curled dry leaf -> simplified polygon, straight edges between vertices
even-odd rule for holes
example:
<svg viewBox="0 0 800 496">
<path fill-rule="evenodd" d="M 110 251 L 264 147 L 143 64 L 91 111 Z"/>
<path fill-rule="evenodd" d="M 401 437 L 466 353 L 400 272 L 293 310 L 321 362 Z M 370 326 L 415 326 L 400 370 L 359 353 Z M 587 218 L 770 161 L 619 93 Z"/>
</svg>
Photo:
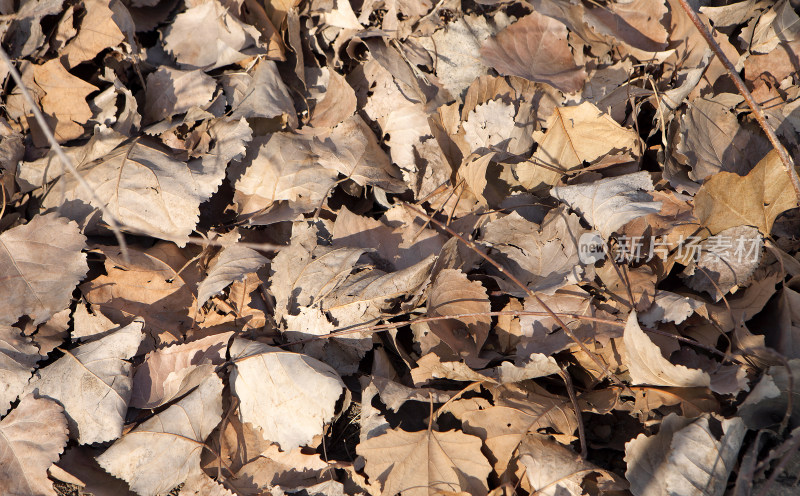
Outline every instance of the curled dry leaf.
<svg viewBox="0 0 800 496">
<path fill-rule="evenodd" d="M 486 65 L 492 67 L 501 74 L 518 76 L 534 81 L 547 83 L 566 93 L 576 92 L 583 87 L 586 76 L 585 70 L 576 65 L 567 40 L 567 30 L 564 24 L 555 19 L 536 12 L 532 12 L 485 42 L 481 50 L 482 59 Z"/>
<path fill-rule="evenodd" d="M 213 296 L 220 293 L 226 287 L 234 282 L 243 280 L 248 273 L 253 273 L 269 261 L 253 249 L 235 244 L 223 248 L 213 262 L 206 277 L 198 286 L 198 292 L 197 307 L 201 306 Z"/>
<path fill-rule="evenodd" d="M 96 459 L 101 467 L 116 477 L 127 482 L 132 490 L 141 496 L 155 496 L 167 493 L 186 480 L 201 475 L 200 460 L 205 440 L 222 419 L 222 382 L 213 372 L 191 393 L 180 401 L 141 424 L 118 440 Z"/>
<path fill-rule="evenodd" d="M 525 475 L 533 493 L 545 496 L 581 496 L 585 494 L 583 484 L 587 477 L 597 477 L 597 484 L 605 491 L 622 490 L 626 489 L 626 484 L 619 480 L 618 476 L 583 460 L 570 449 L 540 434 L 528 434 L 520 445 L 518 450 L 519 462 L 525 469 Z"/>
<path fill-rule="evenodd" d="M 0 486 L 7 495 L 30 495 L 57 496 L 52 484 L 48 477 L 47 470 L 59 457 L 67 441 L 67 427 L 62 408 L 59 404 L 51 400 L 42 398 L 37 399 L 30 395 L 23 398 L 15 409 L 0 422 Z"/>
<path fill-rule="evenodd" d="M 36 84 L 43 94 L 41 101 L 42 111 L 56 120 L 54 134 L 59 143 L 80 137 L 84 132 L 83 126 L 92 116 L 91 109 L 85 98 L 99 88 L 69 73 L 58 59 L 53 59 L 43 64 L 33 66 L 33 77 Z"/>
<path fill-rule="evenodd" d="M 202 107 L 210 103 L 216 88 L 215 80 L 200 70 L 184 71 L 168 67 L 162 67 L 148 76 L 144 113 L 143 117 L 149 122 L 155 122 L 185 112 L 194 107 Z"/>
<path fill-rule="evenodd" d="M 654 190 L 652 180 L 648 172 L 643 171 L 616 177 L 604 179 L 585 184 L 556 187 L 551 190 L 551 195 L 580 213 L 586 221 L 596 228 L 605 239 L 629 221 L 648 214 L 658 213 L 661 209 L 661 202 L 653 201 L 653 197 L 646 192 Z"/>
<path fill-rule="evenodd" d="M 85 248 L 86 238 L 80 233 L 76 224 L 54 213 L 35 216 L 29 223 L 8 230 L 0 235 L 0 274 L 0 290 L 4 296 L 0 301 L 0 324 L 14 324 L 23 315 L 29 315 L 34 324 L 41 323 L 68 306 L 74 288 L 87 272 L 86 255 L 80 252 Z"/>
<path fill-rule="evenodd" d="M 231 346 L 231 355 L 236 362 L 230 378 L 233 393 L 240 399 L 239 409 L 242 422 L 248 422 L 261 429 L 265 438 L 278 444 L 284 452 L 312 443 L 314 436 L 322 434 L 324 424 L 332 419 L 336 402 L 342 394 L 344 384 L 338 374 L 328 365 L 305 355 L 288 352 L 260 343 L 239 338 Z"/>
<path fill-rule="evenodd" d="M 488 490 L 487 477 L 492 469 L 480 450 L 482 444 L 479 438 L 456 431 L 439 432 L 430 430 L 415 432 L 407 432 L 400 429 L 392 429 L 384 434 L 360 443 L 357 448 L 357 453 L 366 459 L 366 472 L 370 477 L 381 482 L 383 494 L 395 494 L 400 493 L 411 496 L 427 496 L 438 491 L 462 490 L 474 495 L 486 494 Z"/>
<path fill-rule="evenodd" d="M 626 352 L 623 356 L 623 362 L 628 368 L 633 385 L 645 385 L 687 387 L 701 386 L 710 387 L 711 379 L 708 373 L 702 370 L 690 368 L 680 365 L 675 365 L 663 357 L 660 349 L 645 333 L 640 327 L 637 321 L 637 313 L 632 311 L 627 321 L 623 336 Z"/>
<path fill-rule="evenodd" d="M 179 63 L 189 67 L 209 70 L 244 60 L 250 56 L 264 52 L 259 47 L 260 32 L 254 27 L 244 23 L 232 14 L 217 0 L 209 0 L 193 6 L 177 16 L 172 24 L 164 32 L 164 43 L 166 50 L 176 57 Z M 213 39 L 213 43 L 207 42 Z"/>
<path fill-rule="evenodd" d="M 568 172 L 582 167 L 585 162 L 591 164 L 613 152 L 636 152 L 638 148 L 638 136 L 634 130 L 622 127 L 609 115 L 603 112 L 590 102 L 584 102 L 576 106 L 556 107 L 544 126 L 547 130 L 543 133 L 539 131 L 533 133 L 538 145 L 530 161 L 515 165 L 514 171 L 522 185 L 527 189 L 534 189 L 546 186 L 553 186 L 563 175 L 560 171 Z"/>
<path fill-rule="evenodd" d="M 430 288 L 428 299 L 428 316 L 444 316 L 471 313 L 487 313 L 491 311 L 491 307 L 486 290 L 479 281 L 469 281 L 465 273 L 457 269 L 443 269 L 437 276 Z M 433 321 L 429 323 L 430 329 L 456 353 L 469 361 L 476 360 L 491 328 L 491 317 L 484 315 L 472 317 L 458 317 L 451 319 Z"/>
<path fill-rule="evenodd" d="M 705 414 L 693 420 L 684 418 L 671 413 L 663 419 L 659 433 L 652 436 L 642 434 L 625 444 L 625 459 L 628 464 L 626 476 L 631 485 L 631 492 L 636 496 L 665 496 L 677 494 L 691 496 L 720 496 L 725 492 L 729 475 L 735 464 L 746 430 L 744 423 L 741 418 L 721 419 L 714 415 Z"/>
<path fill-rule="evenodd" d="M 208 374 L 194 372 L 203 364 L 219 365 L 224 362 L 227 345 L 233 332 L 225 332 L 187 343 L 174 345 L 149 353 L 142 364 L 137 367 L 134 375 L 130 403 L 131 408 L 152 409 L 164 404 L 199 384 L 199 380 Z"/>
<path fill-rule="evenodd" d="M 135 355 L 143 336 L 143 322 L 138 320 L 121 329 L 102 338 L 65 352 L 64 356 L 38 371 L 26 389 L 40 397 L 52 398 L 64 406 L 72 439 L 76 439 L 81 445 L 115 440 L 121 435 L 131 393 L 131 365 L 127 360 Z"/>
<path fill-rule="evenodd" d="M 288 90 L 281 79 L 275 62 L 268 60 L 263 60 L 256 65 L 251 74 L 244 76 L 247 83 L 242 92 L 234 94 L 231 104 L 233 110 L 231 116 L 235 118 L 263 118 L 270 119 L 283 116 L 292 128 L 297 127 L 297 119 L 291 97 Z"/>
</svg>

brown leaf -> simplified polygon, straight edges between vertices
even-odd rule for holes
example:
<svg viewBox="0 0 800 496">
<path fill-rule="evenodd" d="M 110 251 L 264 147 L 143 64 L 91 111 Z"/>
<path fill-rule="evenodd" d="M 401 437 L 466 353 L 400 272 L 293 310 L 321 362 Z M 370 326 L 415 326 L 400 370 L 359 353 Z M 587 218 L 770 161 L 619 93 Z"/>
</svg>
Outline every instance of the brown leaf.
<svg viewBox="0 0 800 496">
<path fill-rule="evenodd" d="M 148 75 L 144 112 L 143 116 L 147 122 L 154 122 L 185 112 L 194 107 L 203 107 L 210 103 L 216 88 L 216 81 L 201 70 L 183 71 L 168 67 L 162 67 Z"/>
<path fill-rule="evenodd" d="M 253 249 L 237 244 L 233 244 L 222 249 L 209 268 L 206 278 L 197 286 L 198 296 L 197 303 L 198 307 L 204 304 L 213 296 L 220 293 L 223 289 L 234 282 L 243 280 L 247 274 L 255 272 L 269 261 Z"/>
<path fill-rule="evenodd" d="M 469 281 L 464 273 L 457 269 L 443 269 L 437 276 L 430 288 L 428 299 L 428 316 L 444 316 L 469 313 L 487 313 L 492 310 L 485 288 L 477 281 Z M 491 317 L 485 315 L 473 317 L 459 317 L 451 319 L 433 321 L 429 323 L 431 330 L 460 356 L 468 361 L 476 360 L 491 328 Z"/>
<path fill-rule="evenodd" d="M 357 101 L 355 93 L 344 77 L 337 73 L 336 71 L 330 70 L 326 89 L 324 95 L 315 105 L 309 122 L 311 126 L 319 128 L 333 127 L 345 120 L 355 113 L 357 108 Z"/>
<path fill-rule="evenodd" d="M 4 371 L 0 377 L 0 415 L 4 415 L 12 404 L 23 391 L 33 371 L 36 362 L 42 358 L 37 347 L 33 344 L 29 338 L 23 336 L 18 329 L 10 326 L 0 325 L 0 370 Z"/>
<path fill-rule="evenodd" d="M 32 396 L 26 396 L 13 411 L 0 422 L 0 485 L 7 494 L 57 496 L 52 484 L 47 477 L 47 469 L 57 460 L 67 441 L 67 427 L 62 408 L 58 403 L 44 398 L 36 399 Z"/>
<path fill-rule="evenodd" d="M 116 46 L 126 39 L 122 29 L 132 34 L 134 30 L 133 21 L 121 2 L 97 0 L 87 0 L 83 2 L 86 13 L 82 20 L 77 36 L 69 42 L 61 53 L 61 60 L 69 70 L 81 63 L 92 59 L 99 53 L 107 48 Z"/>
<path fill-rule="evenodd" d="M 777 152 L 771 151 L 745 177 L 729 172 L 720 172 L 707 179 L 695 196 L 695 215 L 704 227 L 708 228 L 711 234 L 717 234 L 729 228 L 744 225 L 756 227 L 765 236 L 769 235 L 775 219 L 783 212 L 796 206 L 797 202 L 789 178 L 780 161 Z"/>
<path fill-rule="evenodd" d="M 0 324 L 13 324 L 23 315 L 29 315 L 35 324 L 45 321 L 57 312 L 68 306 L 72 291 L 88 270 L 85 254 L 81 253 L 86 239 L 79 231 L 76 225 L 55 213 L 35 216 L 29 223 L 8 230 L 0 235 L 0 273 L 4 274 L 0 279 L 0 288 L 5 296 L 0 301 Z"/>
<path fill-rule="evenodd" d="M 495 69 L 501 74 L 518 76 L 534 81 L 545 82 L 567 93 L 579 91 L 583 86 L 586 76 L 585 70 L 576 64 L 567 41 L 567 30 L 565 25 L 555 19 L 533 12 L 518 21 L 485 42 L 481 50 L 481 54 L 485 64 Z"/>
<path fill-rule="evenodd" d="M 357 452 L 366 459 L 366 474 L 382 483 L 383 494 L 391 494 L 402 493 L 411 496 L 424 496 L 433 495 L 443 489 L 450 490 L 457 489 L 464 490 L 472 494 L 486 494 L 488 489 L 486 480 L 491 468 L 480 451 L 481 442 L 479 438 L 456 431 L 439 432 L 430 430 L 415 432 L 408 432 L 398 429 L 392 429 L 384 434 L 370 439 L 358 445 Z"/>
<path fill-rule="evenodd" d="M 99 88 L 69 73 L 57 58 L 40 65 L 33 66 L 33 79 L 43 93 L 41 100 L 42 111 L 56 120 L 54 134 L 59 142 L 64 142 L 82 136 L 84 132 L 84 125 L 92 116 L 92 112 L 86 100 L 87 96 Z"/>
</svg>

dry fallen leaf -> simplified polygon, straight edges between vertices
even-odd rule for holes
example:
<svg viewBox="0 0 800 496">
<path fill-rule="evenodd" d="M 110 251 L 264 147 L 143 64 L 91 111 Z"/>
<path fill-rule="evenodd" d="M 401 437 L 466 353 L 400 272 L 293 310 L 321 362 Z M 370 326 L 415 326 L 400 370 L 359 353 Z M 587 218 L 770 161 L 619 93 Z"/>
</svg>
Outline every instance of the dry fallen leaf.
<svg viewBox="0 0 800 496">
<path fill-rule="evenodd" d="M 358 453 L 366 459 L 366 471 L 369 476 L 381 481 L 383 494 L 403 493 L 412 496 L 423 496 L 433 495 L 442 490 L 463 490 L 473 494 L 487 494 L 487 485 L 486 478 L 491 470 L 490 465 L 480 451 L 480 439 L 457 431 L 440 432 L 429 430 L 414 432 L 408 432 L 398 429 L 392 429 L 384 434 L 370 439 L 358 445 Z"/>
<path fill-rule="evenodd" d="M 27 389 L 39 397 L 51 398 L 63 405 L 68 422 L 71 438 L 82 444 L 90 444 L 115 440 L 122 434 L 126 411 L 131 394 L 132 368 L 128 360 L 135 355 L 142 339 L 143 322 L 139 320 L 96 341 L 85 344 L 65 353 L 62 358 L 36 372 Z M 82 392 L 78 396 L 75 391 Z"/>
<path fill-rule="evenodd" d="M 67 427 L 62 407 L 54 401 L 42 398 L 36 399 L 32 396 L 25 396 L 14 410 L 0 421 L 0 485 L 7 494 L 56 496 L 52 483 L 47 477 L 47 470 L 59 457 L 67 441 Z"/>
<path fill-rule="evenodd" d="M 240 400 L 240 414 L 242 422 L 248 422 L 261 429 L 265 438 L 276 443 L 285 451 L 309 444 L 315 436 L 321 434 L 324 424 L 330 421 L 334 414 L 334 407 L 342 392 L 344 384 L 337 373 L 329 366 L 312 358 L 244 339 L 236 339 L 231 348 L 231 355 L 235 361 L 235 367 L 231 375 L 231 385 L 233 392 Z"/>
<path fill-rule="evenodd" d="M 36 362 L 42 359 L 36 346 L 16 328 L 0 324 L 0 369 L 2 373 L 0 377 L 0 415 L 4 415 L 23 390 L 34 369 Z"/>
<path fill-rule="evenodd" d="M 35 324 L 45 321 L 52 315 L 68 306 L 72 291 L 88 270 L 86 255 L 80 252 L 85 246 L 86 239 L 79 231 L 76 225 L 55 213 L 35 217 L 27 224 L 12 228 L 0 235 L 0 272 L 3 276 L 0 280 L 0 286 L 4 295 L 0 303 L 0 324 L 14 324 L 22 315 L 29 315 Z"/>
<path fill-rule="evenodd" d="M 206 438 L 219 423 L 222 415 L 222 382 L 213 372 L 191 393 L 172 406 L 139 425 L 117 441 L 97 458 L 99 465 L 116 477 L 127 482 L 133 491 L 142 496 L 154 496 L 168 492 L 186 480 L 201 474 L 200 459 Z"/>
</svg>

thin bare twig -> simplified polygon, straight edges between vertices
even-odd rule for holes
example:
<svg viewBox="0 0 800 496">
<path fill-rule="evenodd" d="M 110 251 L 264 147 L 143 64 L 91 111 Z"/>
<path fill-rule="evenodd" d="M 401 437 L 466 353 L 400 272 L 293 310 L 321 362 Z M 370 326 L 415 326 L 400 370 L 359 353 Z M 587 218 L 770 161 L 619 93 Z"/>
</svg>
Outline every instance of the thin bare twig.
<svg viewBox="0 0 800 496">
<path fill-rule="evenodd" d="M 79 173 L 73 163 L 64 152 L 47 123 L 41 111 L 25 85 L 20 74 L 9 57 L 4 48 L 0 45 L 0 58 L 7 65 L 8 70 L 21 92 L 25 100 L 31 107 L 36 120 L 49 143 L 65 169 L 74 176 L 80 185 L 97 205 L 102 214 L 104 219 L 108 224 L 119 244 L 121 253 L 126 263 L 130 263 L 127 245 L 117 220 L 104 202 L 100 200 L 93 189 Z"/>
<path fill-rule="evenodd" d="M 699 17 L 686 0 L 679 0 L 681 6 L 710 47 L 725 67 L 734 84 L 745 100 L 755 116 L 757 121 L 766 134 L 771 144 L 777 152 L 784 167 L 789 177 L 798 200 L 800 203 L 800 180 L 795 170 L 793 161 L 785 148 L 778 138 L 775 132 L 766 120 L 765 115 L 739 75 L 735 67 L 723 52 L 721 48 Z"/>
<path fill-rule="evenodd" d="M 578 426 L 579 439 L 581 448 L 580 456 L 584 462 L 587 458 L 588 452 L 588 447 L 585 433 L 585 429 L 577 397 L 575 393 L 574 387 L 568 372 L 566 368 L 559 363 L 558 365 L 561 370 L 561 375 L 564 380 L 569 397 L 574 409 Z"/>
<path fill-rule="evenodd" d="M 411 210 L 424 218 L 428 219 L 433 223 L 464 244 L 481 257 L 492 265 L 502 274 L 504 274 L 527 294 L 535 300 L 545 311 L 549 317 L 553 319 L 569 338 L 579 346 L 583 352 L 587 354 L 611 381 L 618 385 L 623 383 L 611 373 L 599 357 L 593 352 L 581 341 L 574 334 L 566 325 L 557 314 L 553 312 L 543 300 L 512 274 L 505 270 L 505 268 L 485 253 L 473 242 L 465 238 L 446 225 L 429 216 L 424 212 L 406 203 L 402 203 L 404 207 Z"/>
</svg>

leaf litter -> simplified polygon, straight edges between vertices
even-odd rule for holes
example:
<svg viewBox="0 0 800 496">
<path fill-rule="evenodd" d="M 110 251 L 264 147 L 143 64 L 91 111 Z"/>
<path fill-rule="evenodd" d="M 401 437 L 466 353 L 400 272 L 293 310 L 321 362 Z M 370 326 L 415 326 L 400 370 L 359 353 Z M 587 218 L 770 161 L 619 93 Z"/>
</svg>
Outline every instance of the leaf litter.
<svg viewBox="0 0 800 496">
<path fill-rule="evenodd" d="M 800 220 L 792 160 L 798 160 L 800 16 L 793 1 L 702 1 L 692 7 L 682 0 L 534 1 L 414 1 L 27 0 L 1 3 L 3 106 L 0 123 L 0 492 L 18 495 L 369 495 L 373 494 L 738 495 L 796 491 L 800 420 L 796 403 L 800 365 Z"/>
</svg>

